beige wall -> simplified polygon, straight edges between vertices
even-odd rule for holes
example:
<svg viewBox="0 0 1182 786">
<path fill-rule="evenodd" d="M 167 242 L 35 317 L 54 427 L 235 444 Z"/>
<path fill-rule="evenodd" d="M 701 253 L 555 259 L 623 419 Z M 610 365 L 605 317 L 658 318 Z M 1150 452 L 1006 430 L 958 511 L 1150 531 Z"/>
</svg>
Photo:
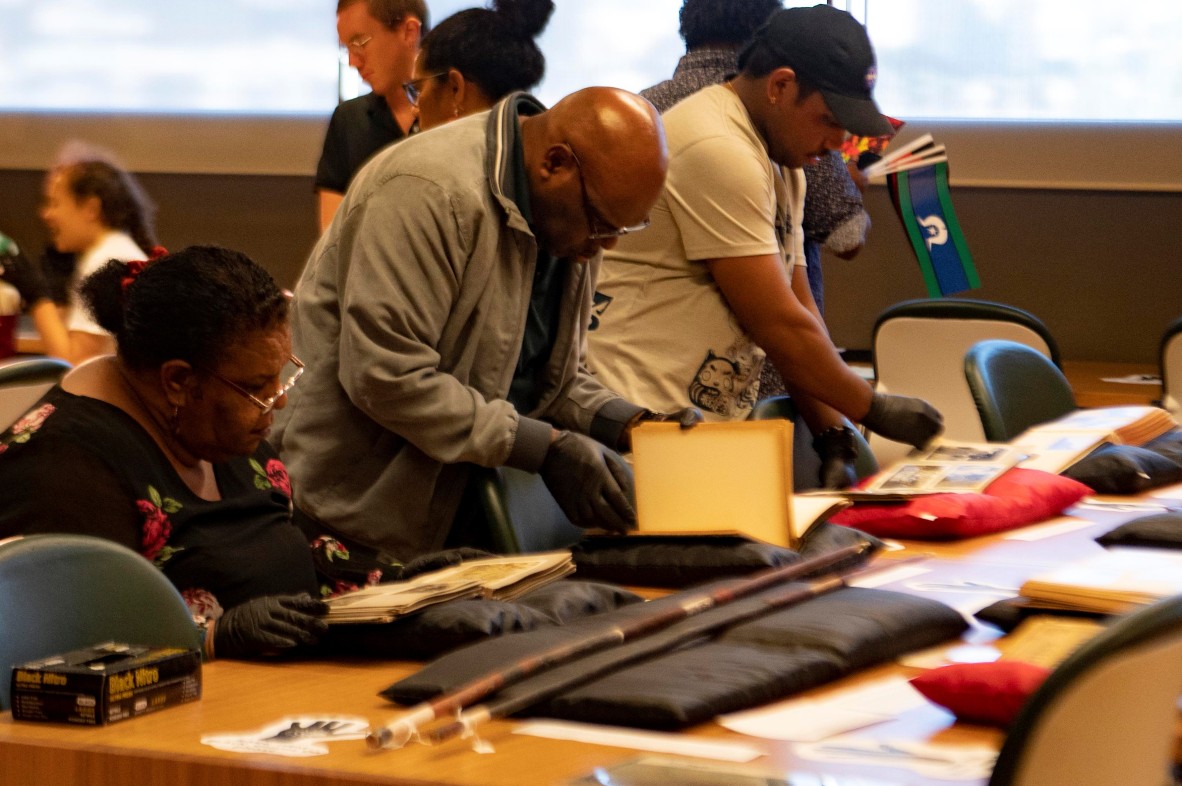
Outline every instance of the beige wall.
<svg viewBox="0 0 1182 786">
<path fill-rule="evenodd" d="M 241 250 L 271 271 L 283 287 L 293 285 L 316 239 L 316 203 L 311 176 L 176 174 L 136 174 L 145 189 L 158 205 L 157 230 L 159 242 L 171 249 L 189 245 L 211 243 Z M 44 172 L 0 170 L 0 232 L 14 236 L 22 246 L 37 250 L 45 243 L 45 234 L 36 213 Z"/>
<path fill-rule="evenodd" d="M 1182 192 L 981 188 L 959 185 L 953 180 L 953 200 L 984 286 L 968 296 L 1001 301 L 1033 311 L 1049 325 L 1066 359 L 1155 362 L 1159 337 L 1170 320 L 1182 315 L 1182 251 L 1179 246 L 1182 217 Z M 158 228 L 161 242 L 171 248 L 196 243 L 217 243 L 243 250 L 269 269 L 284 286 L 293 284 L 315 240 L 315 202 L 309 175 L 146 174 L 139 176 L 160 207 Z M 875 223 L 867 248 L 853 262 L 825 258 L 827 316 L 835 342 L 849 348 L 868 348 L 875 316 L 898 300 L 925 296 L 920 274 L 883 187 L 871 186 L 867 202 Z M 0 168 L 0 230 L 35 248 L 45 239 L 35 213 L 42 172 Z"/>
<path fill-rule="evenodd" d="M 953 201 L 983 286 L 963 296 L 1003 302 L 1032 311 L 1048 325 L 1065 359 L 1156 362 L 1158 343 L 1167 324 L 1182 314 L 1182 193 L 1071 191 L 961 187 L 952 182 Z M 902 299 L 926 297 L 919 270 L 884 187 L 872 187 L 866 199 L 874 223 L 866 249 L 851 262 L 829 257 L 823 260 L 826 284 L 826 315 L 835 344 L 855 348 L 868 348 L 874 319 L 884 308 Z"/>
</svg>

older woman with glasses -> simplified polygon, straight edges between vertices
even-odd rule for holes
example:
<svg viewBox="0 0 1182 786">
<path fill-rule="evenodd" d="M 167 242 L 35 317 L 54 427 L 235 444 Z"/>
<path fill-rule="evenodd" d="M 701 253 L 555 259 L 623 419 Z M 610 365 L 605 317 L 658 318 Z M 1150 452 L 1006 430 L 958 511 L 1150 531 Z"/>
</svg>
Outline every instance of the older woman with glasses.
<svg viewBox="0 0 1182 786">
<path fill-rule="evenodd" d="M 414 79 L 404 84 L 408 100 L 419 109 L 419 128 L 426 130 L 462 116 L 488 109 L 510 92 L 531 90 L 542 79 L 546 62 L 534 39 L 545 27 L 554 9 L 552 0 L 493 0 L 490 8 L 471 8 L 455 13 L 442 22 L 423 38 L 415 64 Z"/>
<path fill-rule="evenodd" d="M 98 322 L 116 338 L 117 350 L 73 369 L 27 414 L 0 436 L 0 537 L 39 532 L 73 532 L 107 537 L 134 549 L 156 564 L 182 592 L 199 622 L 207 625 L 207 655 L 251 656 L 312 642 L 325 631 L 320 586 L 308 535 L 297 526 L 287 472 L 266 440 L 274 417 L 304 367 L 292 353 L 287 298 L 268 273 L 241 253 L 214 247 L 193 247 L 148 261 L 111 261 L 82 283 L 82 296 Z M 322 539 L 314 546 L 337 548 Z"/>
</svg>

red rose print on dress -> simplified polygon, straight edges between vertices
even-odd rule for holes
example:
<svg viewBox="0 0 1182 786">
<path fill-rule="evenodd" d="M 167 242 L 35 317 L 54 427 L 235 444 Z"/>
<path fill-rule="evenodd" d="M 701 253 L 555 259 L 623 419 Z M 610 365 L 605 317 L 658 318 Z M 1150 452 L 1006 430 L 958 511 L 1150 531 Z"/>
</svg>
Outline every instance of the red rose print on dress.
<svg viewBox="0 0 1182 786">
<path fill-rule="evenodd" d="M 270 459 L 265 466 L 267 477 L 275 488 L 281 491 L 287 496 L 291 497 L 291 486 L 289 476 L 285 467 L 281 461 L 277 459 Z"/>
<path fill-rule="evenodd" d="M 47 418 L 54 413 L 56 408 L 51 404 L 46 404 L 28 413 L 11 426 L 12 435 L 11 442 L 16 443 L 23 443 L 28 441 L 32 434 L 38 431 Z"/>
<path fill-rule="evenodd" d="M 148 499 L 137 500 L 136 505 L 143 518 L 140 549 L 142 555 L 160 567 L 177 551 L 167 546 L 173 525 L 167 515 L 181 510 L 182 505 L 171 497 L 162 497 L 156 488 L 148 485 Z"/>
<path fill-rule="evenodd" d="M 252 458 L 249 463 L 255 472 L 254 484 L 257 489 L 264 490 L 274 489 L 281 492 L 287 497 L 291 498 L 291 488 L 290 479 L 284 464 L 278 459 L 273 458 L 268 460 L 265 467 L 256 460 Z"/>
</svg>

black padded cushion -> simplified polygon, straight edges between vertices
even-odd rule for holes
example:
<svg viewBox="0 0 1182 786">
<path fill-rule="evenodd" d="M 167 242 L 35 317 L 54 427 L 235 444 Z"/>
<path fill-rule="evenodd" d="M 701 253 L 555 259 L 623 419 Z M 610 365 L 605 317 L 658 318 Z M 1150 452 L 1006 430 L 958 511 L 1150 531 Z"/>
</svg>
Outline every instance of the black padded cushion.
<svg viewBox="0 0 1182 786">
<path fill-rule="evenodd" d="M 1006 633 L 1013 631 L 1020 623 L 1033 616 L 1048 615 L 1096 620 L 1106 619 L 1109 615 L 1101 613 L 1074 609 L 1051 609 L 1025 598 L 1017 597 L 999 600 L 975 612 L 974 617 L 983 622 L 991 625 Z"/>
<path fill-rule="evenodd" d="M 332 625 L 316 651 L 321 654 L 418 660 L 426 660 L 475 641 L 507 634 L 561 625 L 639 602 L 641 597 L 620 587 L 604 583 L 565 579 L 542 587 L 514 601 L 479 600 L 460 600 L 435 605 L 407 617 L 383 624 Z"/>
<path fill-rule="evenodd" d="M 1142 446 L 1118 445 L 1104 445 L 1065 470 L 1062 474 L 1081 482 L 1093 489 L 1098 494 L 1133 494 L 1182 481 L 1182 430 L 1174 430 Z"/>
<path fill-rule="evenodd" d="M 871 545 L 867 552 L 826 570 L 847 570 L 864 563 L 882 546 L 881 541 L 855 529 L 823 523 L 809 530 L 799 552 L 733 535 L 677 535 L 599 536 L 586 538 L 571 549 L 579 577 L 636 586 L 647 586 L 678 589 L 730 576 L 745 575 L 759 570 L 787 565 L 862 542 Z"/>
<path fill-rule="evenodd" d="M 787 584 L 696 615 L 657 632 L 544 672 L 496 694 L 500 700 L 530 695 L 551 696 L 536 703 L 528 712 L 558 718 L 670 730 L 705 721 L 718 714 L 760 704 L 836 679 L 855 670 L 955 637 L 968 626 L 958 612 L 931 600 L 880 590 L 842 589 L 716 632 L 711 627 L 767 606 L 767 597 L 801 587 Z M 495 668 L 501 668 L 552 643 L 568 642 L 596 626 L 660 609 L 663 603 L 680 603 L 681 593 L 559 629 L 551 629 L 496 639 L 453 652 L 382 692 L 386 698 L 407 704 L 433 698 Z M 578 686 L 560 689 L 567 679 L 583 680 Z"/>
<path fill-rule="evenodd" d="M 1140 517 L 1124 523 L 1096 538 L 1097 542 L 1105 546 L 1142 546 L 1162 548 L 1182 549 L 1182 512 L 1169 511 Z"/>
</svg>

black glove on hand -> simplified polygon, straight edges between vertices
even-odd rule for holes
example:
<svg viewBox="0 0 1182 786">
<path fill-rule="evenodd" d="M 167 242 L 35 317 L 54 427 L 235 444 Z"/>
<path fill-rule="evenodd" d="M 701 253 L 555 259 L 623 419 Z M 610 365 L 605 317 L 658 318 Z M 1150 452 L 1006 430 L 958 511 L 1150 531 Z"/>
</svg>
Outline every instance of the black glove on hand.
<svg viewBox="0 0 1182 786">
<path fill-rule="evenodd" d="M 18 252 L 14 255 L 10 254 L 0 255 L 0 278 L 17 289 L 26 308 L 41 299 L 50 297 L 49 287 L 39 265 L 32 262 L 22 254 Z"/>
<path fill-rule="evenodd" d="M 692 407 L 687 407 L 668 413 L 652 413 L 643 417 L 643 421 L 665 422 L 672 421 L 678 422 L 681 428 L 686 429 L 691 428 L 699 423 L 704 422 L 704 417 L 702 413 L 699 409 Z"/>
<path fill-rule="evenodd" d="M 853 485 L 858 481 L 854 466 L 857 456 L 857 443 L 855 435 L 849 427 L 832 427 L 824 431 L 813 440 L 812 447 L 820 458 L 819 479 L 822 489 L 844 489 Z"/>
<path fill-rule="evenodd" d="M 866 428 L 888 439 L 909 444 L 920 449 L 943 430 L 943 419 L 941 414 L 925 401 L 917 398 L 881 393 L 874 393 L 868 414 L 861 421 Z"/>
<path fill-rule="evenodd" d="M 659 413 L 646 410 L 642 412 L 631 421 L 622 433 L 616 446 L 617 452 L 624 453 L 630 452 L 632 448 L 631 432 L 633 427 L 642 422 L 665 422 L 676 421 L 682 429 L 689 429 L 704 421 L 704 416 L 698 408 L 688 407 L 669 413 Z"/>
<path fill-rule="evenodd" d="M 547 487 L 571 522 L 579 527 L 600 527 L 621 532 L 635 527 L 634 493 L 632 471 L 625 461 L 615 452 L 586 436 L 563 430 L 550 445 L 540 470 L 541 475 Z"/>
<path fill-rule="evenodd" d="M 328 624 L 318 616 L 327 613 L 327 604 L 305 593 L 295 595 L 283 595 L 258 597 L 228 609 L 215 623 L 214 636 L 214 653 L 216 657 L 242 658 L 262 655 L 294 647 L 300 644 L 312 644 L 328 630 Z"/>
<path fill-rule="evenodd" d="M 490 552 L 468 547 L 458 547 L 424 554 L 410 560 L 403 565 L 399 580 L 407 580 L 422 573 L 433 571 L 453 566 L 469 560 L 491 557 L 496 556 Z"/>
</svg>

